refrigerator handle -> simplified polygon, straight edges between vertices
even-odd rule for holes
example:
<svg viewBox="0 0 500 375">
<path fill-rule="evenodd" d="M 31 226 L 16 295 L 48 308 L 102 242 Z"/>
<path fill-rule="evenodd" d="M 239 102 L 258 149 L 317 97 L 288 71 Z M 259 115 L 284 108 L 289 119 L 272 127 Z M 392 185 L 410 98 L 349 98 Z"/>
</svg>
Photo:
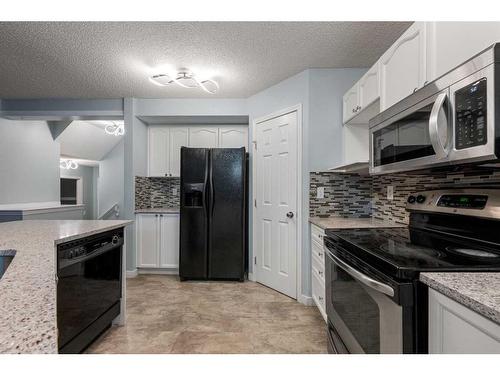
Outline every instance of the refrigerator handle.
<svg viewBox="0 0 500 375">
<path fill-rule="evenodd" d="M 205 162 L 205 168 L 204 183 L 202 199 L 203 201 L 202 203 L 206 213 L 208 216 L 208 209 L 209 211 L 208 204 L 207 204 L 209 200 L 207 198 L 208 181 L 208 177 L 209 169 L 208 171 L 209 165 L 209 159 L 208 155 L 206 155 Z"/>
<path fill-rule="evenodd" d="M 210 189 L 211 195 L 210 193 L 211 209 L 211 215 L 213 218 L 215 203 L 215 192 L 213 180 L 213 164 L 211 159 L 210 168 Z M 211 157 L 212 159 L 212 154 Z"/>
</svg>

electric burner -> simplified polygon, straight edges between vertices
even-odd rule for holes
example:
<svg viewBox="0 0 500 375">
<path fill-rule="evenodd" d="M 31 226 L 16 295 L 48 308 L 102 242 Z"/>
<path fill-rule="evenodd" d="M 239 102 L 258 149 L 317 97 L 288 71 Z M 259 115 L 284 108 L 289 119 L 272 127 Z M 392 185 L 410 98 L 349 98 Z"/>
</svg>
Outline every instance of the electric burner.
<svg viewBox="0 0 500 375">
<path fill-rule="evenodd" d="M 457 248 L 449 247 L 448 246 L 447 251 L 458 254 L 459 255 L 468 257 L 472 258 L 485 259 L 496 259 L 500 258 L 500 254 L 498 253 L 493 252 L 485 250 L 474 249 L 466 248 Z"/>
</svg>

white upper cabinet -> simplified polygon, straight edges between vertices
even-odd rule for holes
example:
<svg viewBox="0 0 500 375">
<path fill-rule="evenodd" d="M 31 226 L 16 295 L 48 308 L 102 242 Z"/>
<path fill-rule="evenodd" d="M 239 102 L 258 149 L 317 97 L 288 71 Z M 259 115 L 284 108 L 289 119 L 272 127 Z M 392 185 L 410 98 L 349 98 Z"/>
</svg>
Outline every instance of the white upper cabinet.
<svg viewBox="0 0 500 375">
<path fill-rule="evenodd" d="M 168 148 L 169 169 L 168 173 L 170 176 L 180 177 L 180 151 L 181 147 L 189 145 L 189 133 L 188 128 L 184 127 L 173 127 L 168 129 L 170 130 Z"/>
<path fill-rule="evenodd" d="M 189 128 L 189 146 L 197 148 L 218 148 L 219 132 L 219 127 L 214 126 L 208 127 L 203 127 L 193 127 Z"/>
<path fill-rule="evenodd" d="M 423 86 L 427 82 L 426 55 L 426 22 L 415 22 L 383 55 L 380 60 L 380 80 L 381 84 L 380 101 L 380 110 L 383 111 Z"/>
<path fill-rule="evenodd" d="M 344 94 L 343 99 L 343 123 L 347 122 L 356 115 L 359 106 L 358 103 L 358 84 L 356 83 L 351 89 Z"/>
<path fill-rule="evenodd" d="M 248 126 L 229 126 L 227 127 L 221 127 L 219 130 L 219 148 L 238 148 L 243 147 L 248 148 Z"/>
<path fill-rule="evenodd" d="M 373 103 L 380 98 L 379 69 L 379 64 L 378 62 L 369 69 L 359 81 L 358 86 L 358 91 L 360 111 L 364 110 L 367 107 Z"/>
<path fill-rule="evenodd" d="M 169 163 L 167 150 L 169 142 L 169 128 L 153 126 L 149 128 L 148 141 L 149 144 L 148 149 L 148 176 L 164 176 L 169 173 Z"/>
<path fill-rule="evenodd" d="M 496 42 L 500 42 L 500 22 L 428 22 L 428 65 L 430 73 L 430 81 L 439 77 L 467 60 Z"/>
</svg>

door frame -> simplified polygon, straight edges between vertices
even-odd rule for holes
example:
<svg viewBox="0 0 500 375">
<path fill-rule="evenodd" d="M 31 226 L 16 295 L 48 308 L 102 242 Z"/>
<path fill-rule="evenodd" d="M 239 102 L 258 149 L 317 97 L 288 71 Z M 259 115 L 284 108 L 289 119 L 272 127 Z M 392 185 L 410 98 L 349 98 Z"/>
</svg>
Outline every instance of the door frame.
<svg viewBox="0 0 500 375">
<path fill-rule="evenodd" d="M 301 288 L 302 282 L 302 255 L 303 251 L 302 240 L 302 214 L 303 191 L 302 180 L 302 123 L 302 103 L 282 109 L 267 115 L 253 119 L 250 139 L 252 144 L 251 150 L 252 170 L 252 192 L 250 204 L 252 208 L 252 255 L 249 261 L 252 266 L 253 274 L 248 276 L 250 280 L 258 282 L 258 273 L 254 261 L 256 255 L 255 251 L 256 235 L 256 222 L 257 220 L 254 209 L 254 202 L 256 198 L 256 165 L 254 157 L 256 140 L 256 128 L 260 123 L 285 115 L 296 112 L 297 116 L 297 125 L 296 129 L 297 143 L 297 175 L 296 220 L 297 224 L 296 233 L 296 299 L 300 302 L 306 304 L 306 302 L 302 296 L 302 292 Z"/>
</svg>

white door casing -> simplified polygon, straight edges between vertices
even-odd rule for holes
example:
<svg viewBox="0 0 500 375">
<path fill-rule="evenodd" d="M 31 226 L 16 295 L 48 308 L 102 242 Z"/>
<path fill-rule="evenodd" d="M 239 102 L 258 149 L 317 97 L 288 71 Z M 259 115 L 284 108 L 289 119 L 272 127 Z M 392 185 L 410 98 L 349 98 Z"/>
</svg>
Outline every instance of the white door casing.
<svg viewBox="0 0 500 375">
<path fill-rule="evenodd" d="M 298 231 L 301 227 L 298 212 L 298 188 L 299 184 L 298 175 L 299 166 L 298 149 L 298 111 L 294 111 L 275 117 L 256 123 L 254 129 L 256 144 L 254 151 L 254 198 L 256 202 L 254 206 L 254 219 L 253 253 L 256 258 L 255 272 L 257 281 L 293 298 L 297 298 L 298 291 L 297 282 L 297 251 L 300 247 L 298 240 Z M 293 217 L 287 217 L 287 213 L 292 213 Z"/>
</svg>

